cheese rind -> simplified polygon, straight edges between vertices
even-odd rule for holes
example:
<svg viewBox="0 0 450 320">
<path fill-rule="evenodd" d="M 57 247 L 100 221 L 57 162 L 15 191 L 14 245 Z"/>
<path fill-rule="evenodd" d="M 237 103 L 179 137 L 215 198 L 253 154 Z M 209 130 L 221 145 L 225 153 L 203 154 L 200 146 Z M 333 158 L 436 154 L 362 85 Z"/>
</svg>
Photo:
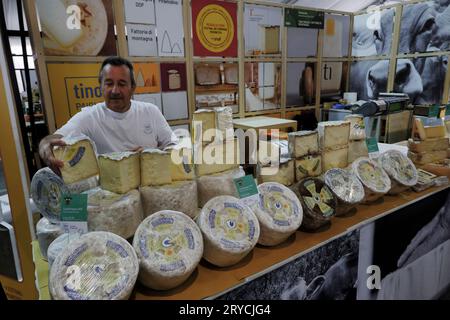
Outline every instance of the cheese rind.
<svg viewBox="0 0 450 320">
<path fill-rule="evenodd" d="M 203 146 L 198 145 L 194 146 L 195 150 L 194 155 L 196 174 L 199 177 L 218 173 L 233 169 L 238 168 L 240 164 L 240 155 L 239 140 L 235 139 L 233 140 L 225 141 L 218 143 L 213 143 Z"/>
<path fill-rule="evenodd" d="M 428 139 L 424 141 L 419 141 L 411 139 L 408 139 L 408 147 L 411 152 L 418 153 L 447 150 L 450 147 L 449 140 L 446 136 L 445 138 L 442 138 Z"/>
<path fill-rule="evenodd" d="M 172 182 L 171 165 L 172 167 L 171 153 L 166 151 L 162 151 L 158 149 L 145 149 L 140 155 L 140 183 L 141 186 L 153 186 L 169 184 Z"/>
<path fill-rule="evenodd" d="M 56 258 L 68 244 L 77 239 L 80 237 L 80 233 L 74 232 L 76 233 L 64 233 L 57 237 L 49 246 L 47 251 L 47 255 L 48 259 L 49 268 L 50 270 Z"/>
<path fill-rule="evenodd" d="M 192 121 L 193 127 L 193 137 L 195 142 L 203 141 L 201 143 L 209 143 L 214 141 L 216 134 L 215 130 L 217 130 L 217 121 L 216 114 L 214 110 L 204 109 L 200 109 L 194 112 Z"/>
<path fill-rule="evenodd" d="M 156 213 L 146 218 L 139 227 L 133 241 L 133 246 L 140 261 L 139 281 L 147 287 L 157 290 L 167 290 L 178 286 L 188 279 L 188 278 L 196 268 L 203 254 L 203 240 L 201 232 L 195 222 L 183 213 L 175 211 L 165 210 Z"/>
<path fill-rule="evenodd" d="M 317 131 L 297 131 L 299 132 L 288 133 L 288 143 L 290 156 L 293 158 L 297 158 L 312 154 L 316 154 L 319 152 L 319 148 L 318 135 Z"/>
<path fill-rule="evenodd" d="M 38 241 L 41 253 L 44 260 L 48 260 L 47 251 L 51 243 L 58 237 L 63 233 L 63 229 L 61 228 L 60 224 L 54 224 L 44 217 L 39 220 L 36 226 L 36 234 Z"/>
<path fill-rule="evenodd" d="M 193 180 L 195 177 L 195 172 L 193 162 L 193 151 L 191 143 L 187 142 L 175 146 L 171 146 L 165 149 L 165 151 L 170 152 L 170 165 L 171 181 L 178 181 Z M 183 140 L 186 141 L 186 139 Z"/>
<path fill-rule="evenodd" d="M 300 181 L 302 179 L 306 177 L 313 176 L 319 176 L 322 172 L 322 159 L 320 155 L 308 155 L 301 158 L 295 160 L 295 175 L 296 181 Z"/>
<path fill-rule="evenodd" d="M 365 195 L 364 202 L 366 203 L 374 201 L 380 198 L 390 190 L 391 186 L 391 182 L 389 177 L 387 174 L 377 162 L 372 160 L 368 158 L 358 158 L 352 165 L 352 169 L 353 171 L 364 186 Z"/>
<path fill-rule="evenodd" d="M 258 220 L 254 213 L 246 205 L 241 203 L 237 198 L 229 196 L 220 196 L 210 200 L 206 203 L 197 219 L 197 223 L 201 229 L 204 241 L 204 253 L 203 257 L 209 262 L 217 266 L 224 267 L 234 265 L 244 258 L 255 246 L 260 236 L 260 228 Z"/>
<path fill-rule="evenodd" d="M 344 146 L 348 145 L 349 138 L 350 132 L 350 121 L 329 121 L 325 122 L 318 122 L 318 130 L 320 142 L 320 149 L 340 149 Z"/>
<path fill-rule="evenodd" d="M 198 212 L 198 202 L 197 181 L 193 180 L 194 181 L 181 181 L 173 183 L 169 185 L 140 187 L 140 191 L 144 210 L 144 215 L 147 216 L 151 215 L 158 211 L 167 210 L 180 211 L 192 218 L 196 216 Z"/>
<path fill-rule="evenodd" d="M 348 149 L 348 161 L 349 165 L 351 163 L 360 157 L 368 157 L 368 148 L 366 142 L 366 140 L 353 140 L 349 142 Z"/>
<path fill-rule="evenodd" d="M 99 169 L 93 143 L 89 138 L 82 136 L 75 138 L 63 138 L 63 140 L 66 144 L 66 146 L 54 148 L 53 152 L 56 159 L 60 160 L 64 162 L 64 166 L 60 169 L 62 177 L 65 183 L 69 184 L 89 178 L 98 174 Z"/>
<path fill-rule="evenodd" d="M 382 153 L 378 158 L 378 162 L 381 166 L 384 169 L 391 179 L 391 188 L 388 193 L 391 194 L 397 194 L 417 184 L 418 180 L 418 174 L 416 168 L 410 159 L 400 152 L 396 150 L 389 150 Z"/>
<path fill-rule="evenodd" d="M 116 152 L 99 155 L 100 180 L 100 184 L 103 189 L 116 193 L 122 194 L 138 187 L 140 183 L 140 162 L 138 153 L 128 152 Z"/>
<path fill-rule="evenodd" d="M 348 163 L 348 148 L 346 145 L 344 148 L 331 150 L 324 150 L 322 153 L 322 168 L 323 172 L 325 172 L 330 169 L 335 168 L 343 168 L 347 167 Z"/>
<path fill-rule="evenodd" d="M 416 164 L 420 165 L 424 165 L 430 163 L 441 161 L 447 158 L 447 152 L 446 150 L 443 150 L 439 151 L 432 151 L 420 153 L 416 153 L 408 151 L 408 157 Z"/>
<path fill-rule="evenodd" d="M 134 287 L 139 271 L 139 262 L 134 249 L 126 240 L 114 234 L 107 232 L 90 232 L 83 235 L 78 239 L 68 244 L 56 258 L 50 270 L 49 283 L 49 289 L 51 297 L 56 300 L 124 300 L 128 299 Z M 70 278 L 75 271 L 77 278 Z"/>
<path fill-rule="evenodd" d="M 276 182 L 288 186 L 292 185 L 295 181 L 295 175 L 294 168 L 295 160 L 290 159 L 282 163 L 280 163 L 278 167 L 262 166 L 261 164 L 258 169 L 258 179 L 260 183 L 269 182 Z"/>
</svg>

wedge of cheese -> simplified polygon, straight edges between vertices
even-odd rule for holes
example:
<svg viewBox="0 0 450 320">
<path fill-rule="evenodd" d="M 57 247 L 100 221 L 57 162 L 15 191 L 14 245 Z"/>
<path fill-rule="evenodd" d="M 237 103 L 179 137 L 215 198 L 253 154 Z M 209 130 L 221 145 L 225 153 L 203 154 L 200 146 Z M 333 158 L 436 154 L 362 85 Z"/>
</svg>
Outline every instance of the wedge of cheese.
<svg viewBox="0 0 450 320">
<path fill-rule="evenodd" d="M 146 149 L 140 153 L 140 158 L 141 168 L 140 172 L 141 178 L 141 186 L 154 186 L 168 184 L 172 183 L 172 177 L 171 170 L 172 166 L 171 153 L 166 151 L 162 151 L 158 149 Z"/>
<path fill-rule="evenodd" d="M 411 152 L 418 153 L 435 151 L 439 151 L 446 150 L 450 147 L 449 140 L 447 137 L 442 137 L 444 138 L 439 138 L 429 139 L 422 141 L 418 140 L 408 139 L 408 147 Z"/>
<path fill-rule="evenodd" d="M 333 168 L 343 168 L 347 167 L 348 163 L 348 146 L 346 146 L 340 149 L 330 150 L 326 150 L 322 152 L 322 168 L 323 172 L 325 172 Z"/>
<path fill-rule="evenodd" d="M 342 149 L 342 147 L 348 145 L 350 132 L 350 121 L 329 121 L 327 122 L 322 122 L 318 123 L 318 129 L 320 144 L 321 149 Z"/>
<path fill-rule="evenodd" d="M 317 131 L 299 131 L 297 132 L 289 133 L 288 138 L 289 153 L 292 158 L 299 158 L 311 154 L 315 154 L 319 152 L 318 134 Z"/>
<path fill-rule="evenodd" d="M 203 176 L 222 172 L 233 169 L 238 168 L 240 164 L 239 151 L 240 151 L 239 144 L 239 139 L 220 142 L 222 143 L 213 143 L 205 146 L 199 145 L 195 146 L 194 156 L 194 160 L 197 176 Z"/>
<path fill-rule="evenodd" d="M 166 148 L 165 151 L 170 152 L 170 167 L 171 177 L 172 181 L 177 181 L 194 180 L 195 176 L 193 161 L 193 149 L 189 139 L 187 144 L 180 144 Z"/>
<path fill-rule="evenodd" d="M 319 176 L 322 172 L 322 160 L 320 155 L 307 155 L 303 157 L 295 160 L 295 177 L 297 182 L 304 178 L 312 176 Z"/>
<path fill-rule="evenodd" d="M 353 140 L 349 142 L 348 155 L 348 163 L 352 163 L 355 160 L 360 157 L 368 157 L 368 150 L 366 142 L 366 140 Z"/>
<path fill-rule="evenodd" d="M 366 138 L 365 129 L 364 117 L 362 115 L 356 114 L 352 114 L 345 117 L 345 121 L 350 121 L 350 132 L 349 139 L 352 140 L 362 140 Z"/>
<path fill-rule="evenodd" d="M 103 189 L 116 193 L 123 194 L 138 187 L 140 183 L 140 161 L 138 153 L 128 152 L 112 152 L 114 153 L 103 154 L 99 156 L 100 180 L 100 184 Z"/>
<path fill-rule="evenodd" d="M 441 161 L 447 158 L 447 150 L 443 150 L 439 151 L 433 151 L 420 153 L 408 152 L 408 156 L 414 163 L 415 164 L 422 165 L 435 162 Z"/>
<path fill-rule="evenodd" d="M 89 178 L 98 174 L 99 170 L 97 160 L 92 141 L 86 137 L 78 137 L 76 138 L 62 138 L 67 145 L 63 147 L 57 147 L 53 150 L 55 158 L 63 161 L 64 165 L 61 169 L 62 178 L 66 184 L 69 184 Z"/>
<path fill-rule="evenodd" d="M 292 185 L 295 181 L 295 176 L 294 167 L 295 161 L 292 159 L 288 159 L 284 162 L 279 164 L 279 166 L 260 166 L 258 171 L 259 171 L 258 177 L 259 183 L 270 182 L 276 182 L 286 186 Z"/>
<path fill-rule="evenodd" d="M 209 143 L 214 141 L 216 135 L 216 131 L 218 127 L 216 114 L 214 110 L 204 109 L 200 109 L 194 112 L 192 121 L 193 135 L 194 141 L 197 143 L 201 141 L 203 143 Z"/>
</svg>

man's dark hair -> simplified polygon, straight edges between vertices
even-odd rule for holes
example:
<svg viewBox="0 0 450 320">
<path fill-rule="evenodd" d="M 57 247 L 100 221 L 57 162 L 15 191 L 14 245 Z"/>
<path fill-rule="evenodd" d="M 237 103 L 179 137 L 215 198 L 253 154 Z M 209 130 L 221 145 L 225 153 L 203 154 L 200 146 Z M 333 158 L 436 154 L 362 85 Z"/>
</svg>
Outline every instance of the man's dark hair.
<svg viewBox="0 0 450 320">
<path fill-rule="evenodd" d="M 124 65 L 128 67 L 130 75 L 132 88 L 136 86 L 136 83 L 134 77 L 134 71 L 132 63 L 126 59 L 117 56 L 113 56 L 105 59 L 102 64 L 99 74 L 99 83 L 102 84 L 104 67 L 108 65 L 116 66 L 120 66 Z"/>
</svg>

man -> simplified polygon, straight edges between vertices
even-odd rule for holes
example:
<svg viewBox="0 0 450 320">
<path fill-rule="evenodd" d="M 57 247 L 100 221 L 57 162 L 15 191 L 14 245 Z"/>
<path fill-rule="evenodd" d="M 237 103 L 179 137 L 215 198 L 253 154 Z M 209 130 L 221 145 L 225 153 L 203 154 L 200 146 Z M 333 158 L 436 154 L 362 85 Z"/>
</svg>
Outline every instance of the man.
<svg viewBox="0 0 450 320">
<path fill-rule="evenodd" d="M 144 148 L 158 148 L 162 149 L 176 141 L 176 138 L 162 114 L 155 105 L 131 100 L 136 86 L 132 65 L 128 60 L 118 57 L 109 57 L 102 64 L 99 75 L 99 81 L 105 101 L 90 107 L 84 108 L 53 134 L 42 139 L 39 148 L 39 154 L 46 164 L 54 171 L 59 174 L 59 168 L 63 167 L 63 162 L 55 158 L 52 150 L 54 146 L 64 146 L 63 137 L 74 137 L 82 134 L 87 136 L 94 141 L 99 154 L 117 151 L 138 151 Z"/>
</svg>

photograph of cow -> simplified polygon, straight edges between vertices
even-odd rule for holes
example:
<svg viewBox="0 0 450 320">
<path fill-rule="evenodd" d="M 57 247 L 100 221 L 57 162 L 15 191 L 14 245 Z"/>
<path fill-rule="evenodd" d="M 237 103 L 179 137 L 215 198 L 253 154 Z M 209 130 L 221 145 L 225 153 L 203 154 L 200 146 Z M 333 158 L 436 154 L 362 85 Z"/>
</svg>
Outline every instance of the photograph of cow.
<svg viewBox="0 0 450 320">
<path fill-rule="evenodd" d="M 433 52 L 447 50 L 450 45 L 450 15 L 449 0 L 443 1 L 431 1 L 404 5 L 401 21 L 398 54 Z M 408 93 L 412 103 L 416 105 L 421 104 L 441 103 L 444 83 L 448 60 L 448 56 L 431 56 L 412 59 L 403 59 L 399 57 L 397 61 L 394 82 L 394 92 Z M 353 36 L 353 47 L 352 54 L 356 56 L 389 55 L 392 46 L 393 26 L 395 15 L 395 10 L 391 9 L 364 15 L 355 16 L 355 26 Z M 352 64 L 350 80 L 350 90 L 358 92 L 358 98 L 363 100 L 376 99 L 380 92 L 386 91 L 389 68 L 389 63 L 386 59 L 378 62 L 359 61 Z"/>
</svg>

